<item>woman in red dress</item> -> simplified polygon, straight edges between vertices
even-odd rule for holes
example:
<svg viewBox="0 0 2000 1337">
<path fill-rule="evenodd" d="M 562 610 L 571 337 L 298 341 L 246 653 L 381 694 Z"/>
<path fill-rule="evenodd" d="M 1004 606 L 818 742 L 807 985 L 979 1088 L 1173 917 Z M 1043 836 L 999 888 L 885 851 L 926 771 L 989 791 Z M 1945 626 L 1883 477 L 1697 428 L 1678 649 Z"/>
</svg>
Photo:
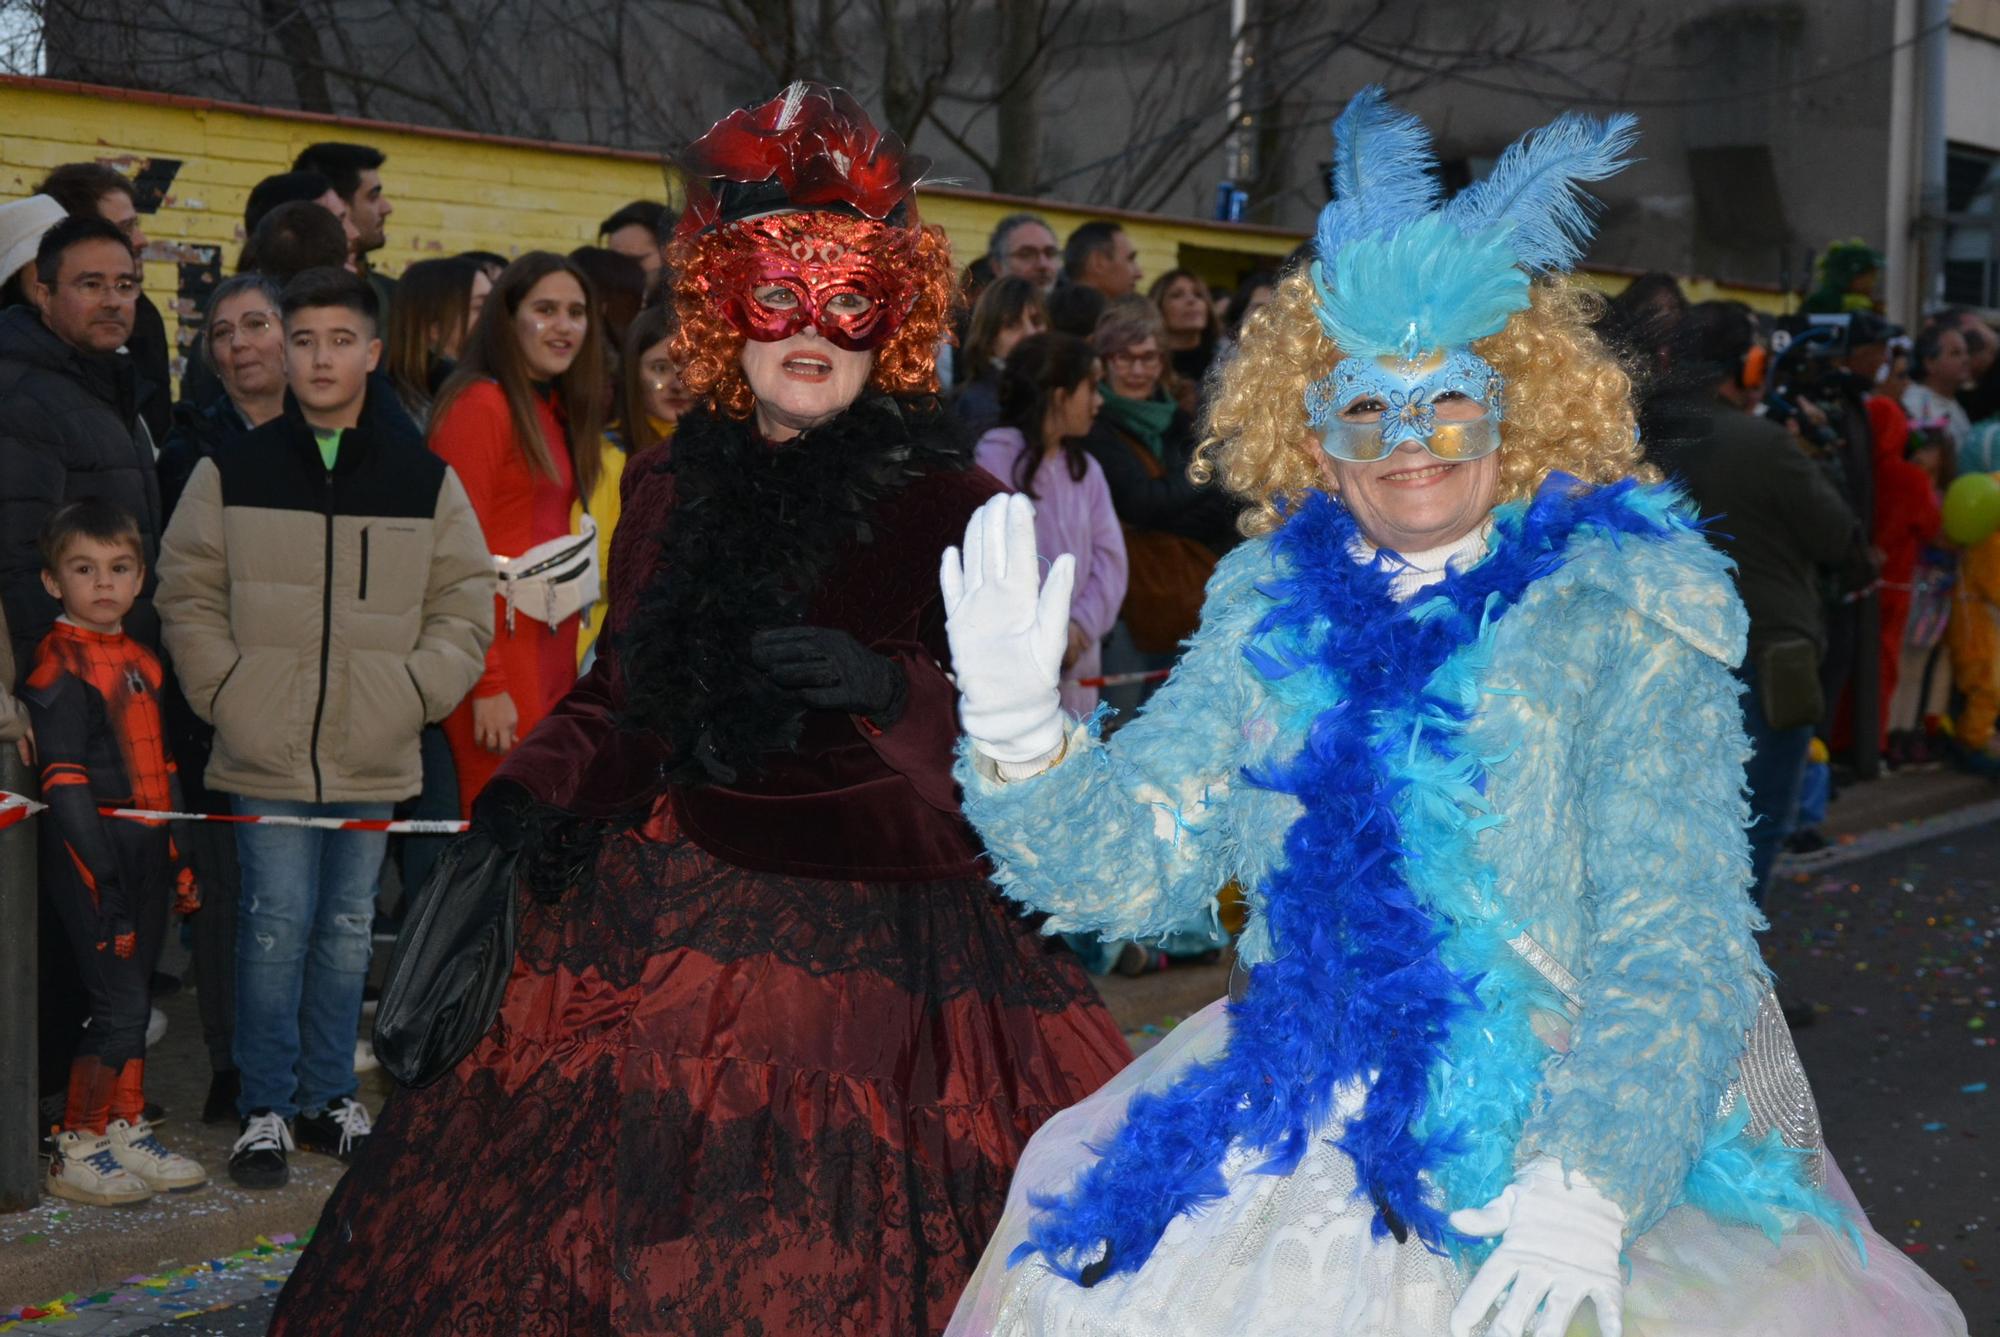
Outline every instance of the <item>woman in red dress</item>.
<svg viewBox="0 0 2000 1337">
<path fill-rule="evenodd" d="M 959 731 L 936 570 L 975 507 L 997 491 L 935 395 L 933 355 L 946 324 L 952 267 L 942 234 L 919 224 L 911 191 L 920 169 L 841 92 L 797 84 L 782 97 L 725 119 L 682 158 L 695 188 L 675 246 L 678 363 L 702 406 L 681 419 L 672 442 L 630 460 L 614 547 L 611 620 L 593 670 L 511 756 L 475 807 L 473 840 L 525 843 L 518 955 L 496 1025 L 435 1085 L 398 1093 L 330 1203 L 280 1302 L 275 1334 L 641 1333 L 914 1337 L 941 1329 L 1003 1208 L 1011 1170 L 1032 1131 L 1123 1067 L 1130 1054 L 1072 954 L 1006 906 L 990 883 L 949 772 Z"/>
<path fill-rule="evenodd" d="M 608 390 L 601 340 L 591 321 L 588 280 L 572 262 L 551 252 L 532 252 L 511 263 L 495 284 L 461 361 L 439 396 L 430 431 L 430 448 L 452 466 L 466 489 L 492 555 L 512 559 L 570 534 L 573 502 L 589 495 L 596 478 Z M 465 812 L 498 768 L 502 757 L 559 702 L 575 681 L 579 616 L 572 614 L 551 625 L 497 595 L 495 633 L 485 672 L 471 695 L 444 721 Z"/>
</svg>

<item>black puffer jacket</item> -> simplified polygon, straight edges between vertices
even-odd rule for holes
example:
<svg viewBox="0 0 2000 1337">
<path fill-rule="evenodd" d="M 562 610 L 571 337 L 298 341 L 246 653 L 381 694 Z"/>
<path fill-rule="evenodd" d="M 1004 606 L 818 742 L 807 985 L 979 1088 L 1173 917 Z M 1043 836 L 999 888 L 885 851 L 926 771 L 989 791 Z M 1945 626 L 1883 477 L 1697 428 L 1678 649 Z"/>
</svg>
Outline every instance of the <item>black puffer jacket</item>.
<svg viewBox="0 0 2000 1337">
<path fill-rule="evenodd" d="M 252 429 L 225 392 L 201 407 L 185 401 L 175 406 L 172 427 L 159 451 L 157 473 L 165 521 L 170 521 L 180 497 L 198 462 L 214 455 L 220 447 L 249 434 Z"/>
<path fill-rule="evenodd" d="M 60 612 L 60 605 L 42 589 L 37 538 L 48 518 L 64 503 L 95 496 L 124 508 L 139 521 L 148 569 L 146 586 L 126 628 L 149 646 L 160 643 L 150 596 L 162 522 L 151 438 L 138 418 L 135 370 L 125 354 L 83 354 L 61 341 L 30 307 L 15 307 L 0 313 L 0 593 L 19 666 L 33 664 L 35 648 Z"/>
</svg>

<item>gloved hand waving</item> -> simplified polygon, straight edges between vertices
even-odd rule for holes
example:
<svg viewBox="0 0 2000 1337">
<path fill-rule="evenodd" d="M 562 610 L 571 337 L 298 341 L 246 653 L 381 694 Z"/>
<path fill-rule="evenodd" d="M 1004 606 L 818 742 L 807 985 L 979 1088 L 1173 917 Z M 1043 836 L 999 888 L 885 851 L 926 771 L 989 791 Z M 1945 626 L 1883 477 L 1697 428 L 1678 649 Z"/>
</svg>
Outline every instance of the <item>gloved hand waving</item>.
<svg viewBox="0 0 2000 1337">
<path fill-rule="evenodd" d="M 1485 1206 L 1451 1213 L 1451 1226 L 1467 1234 L 1485 1237 L 1500 1235 L 1501 1243 L 1479 1270 L 1453 1310 L 1450 1327 L 1451 1337 L 1469 1337 L 1494 1304 L 1501 1306 L 1485 1337 L 1563 1337 L 1571 1319 L 1586 1300 L 1593 1301 L 1601 1337 L 1620 1337 L 1622 1330 L 1622 1273 L 1620 1262 L 1625 1215 L 1580 1173 L 1565 1174 L 1559 1162 L 1547 1156 L 1535 1158 L 1499 1196 Z"/>
<path fill-rule="evenodd" d="M 963 727 L 982 753 L 1003 766 L 1033 766 L 1059 753 L 1065 734 L 1059 694 L 1060 671 L 1069 633 L 1069 610 L 1074 578 L 1074 558 L 1067 553 L 1055 559 L 1043 581 L 1036 549 L 1033 503 L 1018 494 L 992 498 L 975 513 L 967 528 L 963 549 L 946 549 L 940 574 Z"/>
</svg>

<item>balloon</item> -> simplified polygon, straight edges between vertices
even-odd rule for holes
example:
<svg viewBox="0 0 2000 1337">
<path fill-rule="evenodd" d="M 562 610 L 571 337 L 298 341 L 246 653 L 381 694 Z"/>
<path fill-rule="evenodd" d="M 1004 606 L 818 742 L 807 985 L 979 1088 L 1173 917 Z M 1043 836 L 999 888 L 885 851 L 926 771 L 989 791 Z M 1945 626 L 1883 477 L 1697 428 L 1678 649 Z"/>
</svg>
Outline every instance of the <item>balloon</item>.
<svg viewBox="0 0 2000 1337">
<path fill-rule="evenodd" d="M 1945 534 L 1955 543 L 1966 546 L 1978 543 L 2000 529 L 2000 479 L 1991 473 L 1973 472 L 1961 475 L 1950 484 L 1943 501 L 1943 526 Z"/>
</svg>

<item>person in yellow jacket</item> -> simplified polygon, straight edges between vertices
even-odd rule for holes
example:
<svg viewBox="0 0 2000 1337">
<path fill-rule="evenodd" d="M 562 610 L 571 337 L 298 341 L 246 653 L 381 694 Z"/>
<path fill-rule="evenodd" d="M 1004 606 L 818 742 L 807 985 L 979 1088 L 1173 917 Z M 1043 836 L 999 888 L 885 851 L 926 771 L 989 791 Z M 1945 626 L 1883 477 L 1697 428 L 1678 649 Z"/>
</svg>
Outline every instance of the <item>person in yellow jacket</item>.
<svg viewBox="0 0 2000 1337">
<path fill-rule="evenodd" d="M 693 404 L 667 351 L 674 326 L 672 310 L 663 304 L 647 308 L 629 325 L 621 352 L 616 420 L 602 437 L 602 466 L 589 497 L 573 506 L 572 532 L 581 532 L 581 516 L 587 511 L 596 524 L 602 595 L 590 608 L 578 635 L 579 668 L 587 668 L 608 610 L 612 537 L 620 514 L 621 485 L 627 459 L 668 441 L 680 416 Z"/>
</svg>

